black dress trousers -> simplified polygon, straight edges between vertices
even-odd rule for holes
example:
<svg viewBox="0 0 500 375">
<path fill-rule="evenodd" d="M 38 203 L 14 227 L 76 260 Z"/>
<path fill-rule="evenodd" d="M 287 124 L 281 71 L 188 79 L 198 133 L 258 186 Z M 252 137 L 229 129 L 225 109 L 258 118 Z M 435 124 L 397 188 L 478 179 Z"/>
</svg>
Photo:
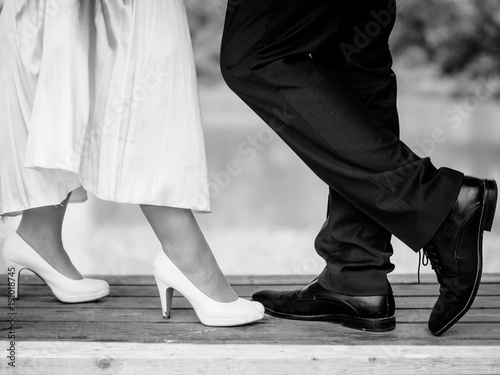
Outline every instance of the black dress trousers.
<svg viewBox="0 0 500 375">
<path fill-rule="evenodd" d="M 431 239 L 448 215 L 457 198 L 463 179 L 462 173 L 446 168 L 436 169 L 428 158 L 419 158 L 399 138 L 399 126 L 396 105 L 396 78 L 391 68 L 393 63 L 387 42 L 396 18 L 395 0 L 229 0 L 221 52 L 221 69 L 228 86 L 259 115 L 329 187 L 328 216 L 315 242 L 316 250 L 328 263 L 318 279 L 322 286 L 338 293 L 354 295 L 386 294 L 390 289 L 386 275 L 394 268 L 390 261 L 392 250 L 390 242 L 392 233 L 417 252 Z"/>
</svg>

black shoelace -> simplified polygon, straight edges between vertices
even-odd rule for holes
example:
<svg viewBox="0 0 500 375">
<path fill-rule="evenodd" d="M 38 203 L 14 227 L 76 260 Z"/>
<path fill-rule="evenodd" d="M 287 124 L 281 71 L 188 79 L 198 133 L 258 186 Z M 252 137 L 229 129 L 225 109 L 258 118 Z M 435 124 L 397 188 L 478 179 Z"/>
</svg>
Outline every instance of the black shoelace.
<svg viewBox="0 0 500 375">
<path fill-rule="evenodd" d="M 417 271 L 418 278 L 418 282 L 420 285 L 420 269 L 421 265 L 426 266 L 428 265 L 430 260 L 432 269 L 438 272 L 441 270 L 441 262 L 436 250 L 436 248 L 432 245 L 428 245 L 419 252 L 419 256 L 418 273 Z"/>
</svg>

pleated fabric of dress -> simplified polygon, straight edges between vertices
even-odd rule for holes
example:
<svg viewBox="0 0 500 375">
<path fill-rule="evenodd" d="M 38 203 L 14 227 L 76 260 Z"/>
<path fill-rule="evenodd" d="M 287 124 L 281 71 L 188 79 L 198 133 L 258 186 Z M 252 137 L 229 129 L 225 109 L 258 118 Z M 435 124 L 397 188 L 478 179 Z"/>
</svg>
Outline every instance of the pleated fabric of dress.
<svg viewBox="0 0 500 375">
<path fill-rule="evenodd" d="M 183 0 L 6 0 L 0 16 L 0 214 L 61 203 L 68 193 L 81 186 L 99 198 L 118 202 L 187 208 L 199 212 L 210 212 L 205 150 L 192 48 Z"/>
</svg>

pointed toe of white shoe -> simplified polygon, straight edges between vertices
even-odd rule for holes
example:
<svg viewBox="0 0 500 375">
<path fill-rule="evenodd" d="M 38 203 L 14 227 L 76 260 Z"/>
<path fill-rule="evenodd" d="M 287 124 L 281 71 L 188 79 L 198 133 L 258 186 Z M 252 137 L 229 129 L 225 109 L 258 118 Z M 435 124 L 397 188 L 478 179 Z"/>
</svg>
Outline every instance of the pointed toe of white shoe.
<svg viewBox="0 0 500 375">
<path fill-rule="evenodd" d="M 104 297 L 109 294 L 109 285 L 105 280 L 89 279 L 85 278 L 78 280 L 71 279 L 63 275 L 56 270 L 47 262 L 25 241 L 15 232 L 7 238 L 4 244 L 3 253 L 9 275 L 14 281 L 14 289 L 13 298 L 19 298 L 19 275 L 22 269 L 26 269 L 30 270 L 40 277 L 49 287 L 52 291 L 55 297 L 62 302 L 69 303 L 77 303 L 93 301 Z"/>
<path fill-rule="evenodd" d="M 220 305 L 216 308 L 200 310 L 196 308 L 196 305 L 192 305 L 197 314 L 202 324 L 209 326 L 236 326 L 243 325 L 255 322 L 264 318 L 264 308 L 260 303 L 240 298 L 236 301 L 227 303 L 222 303 L 218 302 Z"/>
<path fill-rule="evenodd" d="M 100 299 L 109 295 L 110 288 L 108 283 L 105 281 L 96 279 L 84 278 L 80 280 L 75 280 L 67 279 L 63 288 L 58 284 L 54 284 L 50 285 L 48 284 L 54 294 L 59 301 L 66 303 L 78 303 L 94 301 Z"/>
</svg>

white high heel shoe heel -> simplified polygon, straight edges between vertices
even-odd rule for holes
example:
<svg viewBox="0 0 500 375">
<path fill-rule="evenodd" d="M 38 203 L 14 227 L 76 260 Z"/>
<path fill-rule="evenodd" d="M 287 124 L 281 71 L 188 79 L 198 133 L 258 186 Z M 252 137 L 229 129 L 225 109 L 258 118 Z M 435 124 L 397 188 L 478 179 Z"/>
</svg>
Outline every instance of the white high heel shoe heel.
<svg viewBox="0 0 500 375">
<path fill-rule="evenodd" d="M 13 288 L 14 292 L 10 297 L 17 299 L 19 298 L 19 277 L 21 270 L 26 269 L 30 270 L 42 279 L 49 287 L 57 299 L 62 302 L 69 303 L 75 303 L 86 302 L 96 300 L 109 295 L 109 286 L 107 282 L 102 280 L 90 279 L 73 280 L 63 275 L 56 270 L 47 262 L 25 241 L 15 232 L 6 239 L 3 248 L 3 257 L 6 263 L 8 275 L 13 279 L 14 284 Z"/>
<path fill-rule="evenodd" d="M 209 326 L 235 326 L 242 325 L 257 321 L 264 317 L 264 307 L 260 303 L 239 298 L 235 301 L 226 303 L 213 300 L 207 296 L 194 285 L 190 281 L 162 251 L 157 256 L 154 262 L 154 274 L 157 284 L 159 290 L 163 314 L 164 318 L 170 318 L 173 291 L 176 290 L 186 298 L 193 308 L 202 324 Z"/>
</svg>

